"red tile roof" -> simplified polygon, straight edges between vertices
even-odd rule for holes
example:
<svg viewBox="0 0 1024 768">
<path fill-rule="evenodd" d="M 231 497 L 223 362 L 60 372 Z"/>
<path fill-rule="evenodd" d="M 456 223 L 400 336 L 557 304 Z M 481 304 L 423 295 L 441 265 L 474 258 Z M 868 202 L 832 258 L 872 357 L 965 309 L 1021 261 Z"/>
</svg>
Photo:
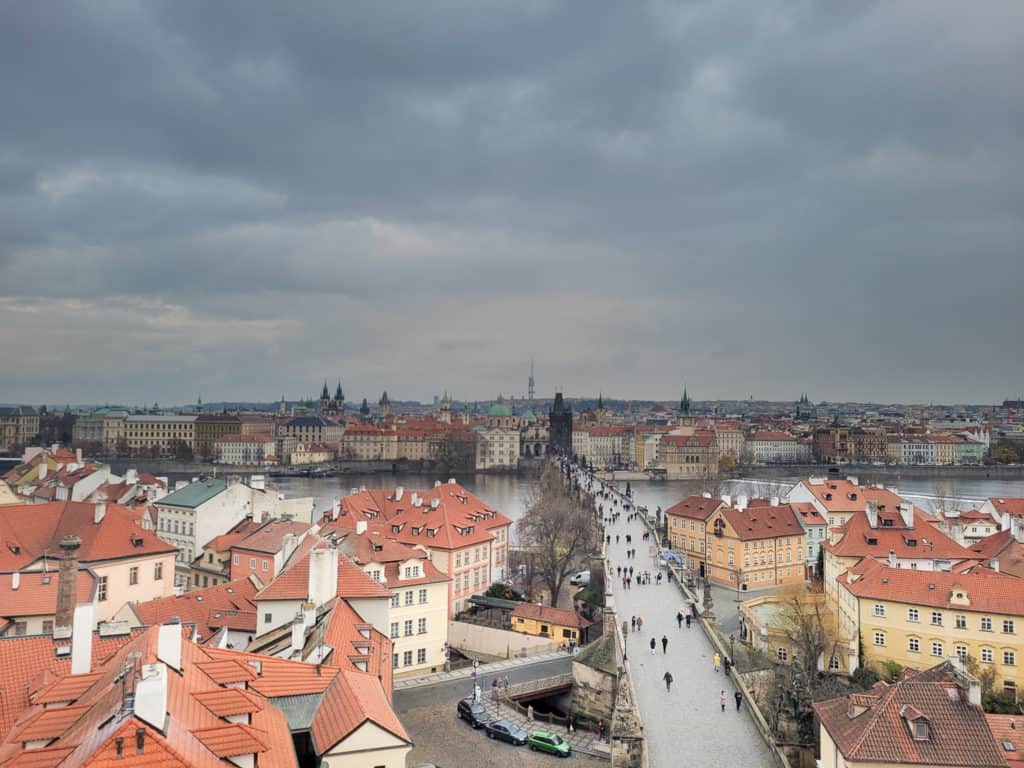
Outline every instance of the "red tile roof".
<svg viewBox="0 0 1024 768">
<path fill-rule="evenodd" d="M 1008 768 L 1024 768 L 1024 719 L 1021 715 L 991 714 L 986 713 L 985 717 L 996 744 L 1001 749 Z M 1013 749 L 1006 749 L 1007 744 Z"/>
<path fill-rule="evenodd" d="M 481 544 L 494 539 L 493 531 L 498 528 L 511 526 L 511 520 L 456 483 L 443 483 L 431 489 L 414 491 L 405 490 L 400 499 L 395 491 L 381 490 L 362 491 L 341 499 L 340 515 L 336 521 L 327 520 L 325 531 L 334 526 L 341 528 L 354 528 L 357 521 L 386 522 L 390 525 L 389 537 L 404 543 L 445 550 L 454 550 Z M 414 495 L 421 501 L 419 506 L 412 505 Z"/>
<path fill-rule="evenodd" d="M 255 633 L 257 623 L 255 597 L 257 590 L 258 578 L 249 577 L 206 588 L 198 589 L 179 595 L 131 604 L 132 609 L 144 625 L 151 626 L 167 622 L 176 615 L 184 623 L 194 624 L 201 641 L 210 640 L 222 627 Z"/>
<path fill-rule="evenodd" d="M 839 577 L 839 583 L 855 596 L 924 606 L 1016 616 L 1024 616 L 1024 592 L 1017 578 L 991 572 L 958 573 L 890 568 L 869 557 Z M 967 602 L 952 600 L 955 592 L 965 592 Z"/>
<path fill-rule="evenodd" d="M 267 746 L 254 730 L 248 726 L 240 723 L 227 724 L 193 731 L 193 736 L 215 755 L 224 758 L 260 753 L 267 751 Z"/>
<path fill-rule="evenodd" d="M 678 516 L 701 521 L 706 521 L 716 509 L 724 503 L 718 498 L 705 498 L 701 496 L 688 496 L 665 510 L 665 515 Z"/>
<path fill-rule="evenodd" d="M 580 616 L 574 610 L 556 608 L 555 607 L 530 603 L 520 603 L 511 612 L 512 617 L 528 619 L 545 622 L 549 624 L 558 626 L 584 628 L 592 623 Z"/>
<path fill-rule="evenodd" d="M 821 723 L 848 763 L 874 762 L 903 765 L 956 766 L 963 768 L 1004 768 L 1003 755 L 994 740 L 981 708 L 970 704 L 965 695 L 952 681 L 951 674 L 939 681 L 931 669 L 921 675 L 889 686 L 880 686 L 870 695 L 860 694 L 854 702 L 847 696 L 812 704 Z M 908 721 L 922 717 L 927 721 L 929 737 L 924 740 L 913 739 Z M 948 662 L 939 666 L 948 668 Z"/>
<path fill-rule="evenodd" d="M 0 571 L 12 571 L 20 569 L 49 553 L 54 560 L 59 558 L 61 539 L 67 535 L 77 535 L 81 540 L 78 558 L 81 563 L 122 559 L 176 552 L 176 548 L 160 540 L 155 533 L 138 526 L 136 513 L 122 506 L 108 503 L 100 524 L 94 522 L 95 504 L 81 502 L 55 502 L 31 506 L 31 514 L 26 514 L 25 505 L 0 506 Z"/>
<path fill-rule="evenodd" d="M 729 507 L 724 508 L 720 513 L 728 522 L 740 540 L 756 540 L 805 535 L 803 528 L 789 505 L 772 506 L 768 505 L 750 506 L 743 510 Z"/>
<path fill-rule="evenodd" d="M 892 518 L 894 526 L 871 528 L 866 513 L 862 512 L 853 515 L 840 530 L 843 537 L 833 543 L 826 542 L 821 545 L 834 555 L 841 557 L 864 557 L 887 558 L 891 549 L 897 558 L 910 559 L 947 559 L 955 561 L 978 559 L 976 555 L 960 545 L 929 522 L 924 514 L 915 509 L 913 529 L 902 527 L 902 521 L 898 515 Z"/>
<path fill-rule="evenodd" d="M 300 536 L 306 533 L 311 527 L 308 523 L 279 519 L 271 519 L 233 543 L 232 548 L 269 554 L 273 554 L 280 551 L 284 538 L 288 535 Z"/>
<path fill-rule="evenodd" d="M 313 547 L 322 548 L 332 546 L 327 540 L 308 535 L 303 542 L 305 546 L 295 551 L 298 558 L 293 557 L 282 572 L 266 587 L 257 593 L 255 600 L 301 600 L 308 597 L 309 562 L 309 553 Z M 342 597 L 367 597 L 390 598 L 391 592 L 386 586 L 375 581 L 345 555 L 339 552 L 337 575 L 337 596 Z"/>
<path fill-rule="evenodd" d="M 1024 498 L 997 498 L 993 497 L 988 500 L 1001 515 L 1008 514 L 1013 517 L 1024 517 Z"/>
<path fill-rule="evenodd" d="M 15 574 L 0 574 L 0 616 L 7 618 L 26 616 L 50 616 L 56 613 L 58 585 L 59 580 L 57 571 L 28 571 L 17 574 L 19 585 L 17 589 L 13 589 Z M 76 604 L 92 603 L 95 586 L 95 576 L 90 570 L 79 570 L 76 575 Z"/>
<path fill-rule="evenodd" d="M 709 447 L 716 441 L 716 435 L 714 431 L 702 430 L 697 430 L 691 435 L 685 435 L 667 434 L 662 437 L 662 442 L 671 445 L 682 447 Z"/>
<path fill-rule="evenodd" d="M 329 687 L 314 718 L 311 729 L 314 746 L 318 754 L 324 754 L 348 736 L 364 723 L 370 721 L 411 745 L 411 740 L 395 713 L 379 681 L 369 675 L 341 670 Z"/>
</svg>

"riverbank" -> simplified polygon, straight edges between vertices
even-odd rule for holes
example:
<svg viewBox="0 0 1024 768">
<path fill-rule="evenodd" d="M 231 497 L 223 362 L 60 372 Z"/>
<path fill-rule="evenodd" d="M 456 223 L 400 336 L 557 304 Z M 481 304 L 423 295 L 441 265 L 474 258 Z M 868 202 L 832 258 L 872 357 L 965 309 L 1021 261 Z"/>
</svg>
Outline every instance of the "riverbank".
<svg viewBox="0 0 1024 768">
<path fill-rule="evenodd" d="M 766 465 L 740 466 L 728 475 L 728 479 L 775 479 L 816 476 L 848 477 L 855 476 L 863 482 L 876 482 L 875 478 L 897 480 L 903 478 L 985 479 L 1004 479 L 1011 480 L 1024 479 L 1024 465 L 939 466 L 927 465 L 873 465 L 857 464 L 841 465 L 819 464 L 791 464 L 787 465 Z"/>
</svg>

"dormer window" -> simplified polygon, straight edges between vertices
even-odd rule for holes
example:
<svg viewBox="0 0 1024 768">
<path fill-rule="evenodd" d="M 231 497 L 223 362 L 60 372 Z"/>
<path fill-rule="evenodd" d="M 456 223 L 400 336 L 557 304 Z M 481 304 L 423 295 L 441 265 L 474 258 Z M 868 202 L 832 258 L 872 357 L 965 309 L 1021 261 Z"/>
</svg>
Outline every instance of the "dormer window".
<svg viewBox="0 0 1024 768">
<path fill-rule="evenodd" d="M 927 741 L 929 738 L 929 725 L 927 721 L 923 719 L 918 719 L 912 723 L 913 729 L 913 737 L 915 741 Z"/>
</svg>

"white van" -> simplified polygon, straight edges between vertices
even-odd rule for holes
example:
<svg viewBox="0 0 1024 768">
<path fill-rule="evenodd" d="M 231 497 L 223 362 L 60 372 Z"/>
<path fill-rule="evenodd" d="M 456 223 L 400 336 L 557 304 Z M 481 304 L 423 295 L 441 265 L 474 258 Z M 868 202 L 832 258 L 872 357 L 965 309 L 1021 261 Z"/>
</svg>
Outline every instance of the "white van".
<svg viewBox="0 0 1024 768">
<path fill-rule="evenodd" d="M 570 578 L 570 584 L 577 586 L 588 586 L 590 582 L 590 571 L 588 570 L 578 572 Z"/>
</svg>

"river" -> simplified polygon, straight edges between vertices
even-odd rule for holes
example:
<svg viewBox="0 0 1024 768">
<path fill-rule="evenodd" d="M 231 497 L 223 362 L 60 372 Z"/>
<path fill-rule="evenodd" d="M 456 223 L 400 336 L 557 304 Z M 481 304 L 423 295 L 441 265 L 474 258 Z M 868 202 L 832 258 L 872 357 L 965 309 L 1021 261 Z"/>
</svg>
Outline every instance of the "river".
<svg viewBox="0 0 1024 768">
<path fill-rule="evenodd" d="M 1024 497 L 1024 479 L 905 477 L 895 481 L 891 478 L 874 478 L 863 472 L 857 476 L 862 484 L 878 481 L 897 488 L 899 494 L 929 511 L 937 501 L 951 503 L 960 508 L 976 507 L 989 497 Z M 431 488 L 436 480 L 447 480 L 429 475 L 403 473 L 396 475 L 381 473 L 377 474 L 354 474 L 331 478 L 276 478 L 275 482 L 286 496 L 313 496 L 318 510 L 328 509 L 334 499 L 349 494 L 352 488 L 393 488 L 399 485 L 411 490 Z M 480 474 L 457 477 L 462 485 L 513 520 L 521 516 L 531 485 L 530 478 L 509 475 Z M 659 506 L 665 509 L 686 496 L 702 492 L 702 483 L 693 481 L 630 481 L 637 504 L 646 506 L 652 511 Z M 722 493 L 770 496 L 783 494 L 800 479 L 795 476 L 790 478 L 728 480 L 722 482 Z"/>
</svg>

